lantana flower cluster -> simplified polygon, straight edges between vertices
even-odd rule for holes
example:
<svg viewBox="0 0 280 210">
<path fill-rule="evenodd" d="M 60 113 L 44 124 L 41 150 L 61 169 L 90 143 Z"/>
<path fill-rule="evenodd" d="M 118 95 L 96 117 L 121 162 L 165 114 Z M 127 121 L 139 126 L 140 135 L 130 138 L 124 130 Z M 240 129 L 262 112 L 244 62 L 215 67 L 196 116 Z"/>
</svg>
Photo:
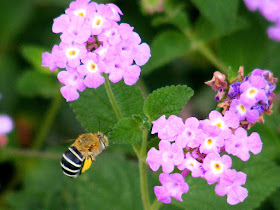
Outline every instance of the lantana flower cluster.
<svg viewBox="0 0 280 210">
<path fill-rule="evenodd" d="M 2 147 L 6 145 L 8 140 L 7 135 L 7 134 L 11 132 L 13 128 L 13 122 L 10 116 L 6 114 L 0 114 L 0 147 Z M 2 95 L 0 93 L 0 100 L 2 99 Z"/>
<path fill-rule="evenodd" d="M 248 194 L 247 189 L 242 186 L 246 181 L 246 173 L 232 169 L 232 159 L 229 155 L 235 156 L 244 161 L 248 161 L 251 153 L 255 155 L 261 152 L 262 148 L 262 142 L 258 133 L 254 132 L 249 135 L 241 122 L 245 120 L 251 120 L 251 118 L 240 114 L 240 110 L 245 110 L 240 106 L 235 104 L 241 104 L 247 109 L 250 105 L 253 110 L 257 110 L 259 116 L 258 108 L 252 108 L 258 105 L 264 106 L 264 109 L 270 109 L 274 96 L 272 92 L 274 90 L 276 81 L 270 72 L 257 69 L 252 72 L 251 77 L 245 77 L 240 84 L 232 83 L 228 89 L 224 75 L 215 73 L 213 79 L 207 83 L 218 90 L 223 87 L 222 91 L 230 91 L 223 94 L 231 98 L 226 101 L 231 101 L 232 108 L 225 109 L 222 113 L 215 110 L 210 112 L 208 119 L 200 120 L 194 117 L 187 118 L 184 123 L 181 118 L 173 115 L 166 118 L 165 114 L 155 121 L 153 121 L 152 134 L 157 133 L 159 140 L 158 149 L 152 147 L 148 152 L 146 160 L 152 170 L 157 171 L 161 166 L 162 170 L 159 179 L 161 186 L 154 186 L 154 192 L 158 200 L 166 203 L 170 203 L 172 197 L 182 202 L 182 194 L 189 192 L 189 187 L 185 180 L 185 176 L 199 177 L 205 179 L 209 185 L 216 184 L 215 189 L 215 193 L 220 196 L 227 196 L 227 201 L 230 205 L 234 205 L 244 201 Z M 172 173 L 176 167 L 180 172 Z"/>
<path fill-rule="evenodd" d="M 42 66 L 48 67 L 52 71 L 58 68 L 67 70 L 65 71 L 60 71 L 57 76 L 59 81 L 66 86 L 61 87 L 61 92 L 64 98 L 68 101 L 73 101 L 78 99 L 79 95 L 78 91 L 84 91 L 86 87 L 91 88 L 97 88 L 104 83 L 105 80 L 101 73 L 109 74 L 109 81 L 116 83 L 123 79 L 126 85 L 132 85 L 136 83 L 139 78 L 141 71 L 140 66 L 144 65 L 150 58 L 150 47 L 145 43 L 141 43 L 141 39 L 139 35 L 133 31 L 133 27 L 126 23 L 118 23 L 121 19 L 122 11 L 114 4 L 98 4 L 89 0 L 77 0 L 69 4 L 71 5 L 66 9 L 64 14 L 55 19 L 52 28 L 53 33 L 61 33 L 60 37 L 61 41 L 59 45 L 54 45 L 51 53 L 46 52 L 42 54 Z"/>
<path fill-rule="evenodd" d="M 274 40 L 276 41 L 280 41 L 280 1 L 278 0 L 244 0 L 245 3 L 247 7 L 250 11 L 254 11 L 259 10 L 260 13 L 269 21 L 273 23 L 274 23 L 274 25 L 269 27 L 267 31 L 269 37 Z"/>
<path fill-rule="evenodd" d="M 228 110 L 233 112 L 238 115 L 240 121 L 242 126 L 246 129 L 248 129 L 253 126 L 257 122 L 264 122 L 263 114 L 268 114 L 269 116 L 272 112 L 273 100 L 275 98 L 275 94 L 272 92 L 275 90 L 278 79 L 273 77 L 273 75 L 269 70 L 254 69 L 251 74 L 251 76 L 244 77 L 243 67 L 240 67 L 238 77 L 233 80 L 233 82 L 226 81 L 225 77 L 226 76 L 216 71 L 211 81 L 206 82 L 206 84 L 211 86 L 213 90 L 218 91 L 214 99 L 218 102 L 222 102 L 217 106 L 223 108 L 223 113 Z"/>
</svg>

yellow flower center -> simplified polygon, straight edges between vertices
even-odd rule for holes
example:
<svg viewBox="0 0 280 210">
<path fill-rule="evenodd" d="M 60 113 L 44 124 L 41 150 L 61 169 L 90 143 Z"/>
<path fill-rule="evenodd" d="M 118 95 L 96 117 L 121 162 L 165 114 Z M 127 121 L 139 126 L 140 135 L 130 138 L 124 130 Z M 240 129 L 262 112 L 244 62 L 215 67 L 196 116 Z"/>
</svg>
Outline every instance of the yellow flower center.
<svg viewBox="0 0 280 210">
<path fill-rule="evenodd" d="M 93 62 L 90 67 L 91 70 L 94 71 L 96 70 L 96 66 Z"/>
<path fill-rule="evenodd" d="M 212 144 L 213 140 L 210 138 L 207 139 L 207 144 L 210 144 L 208 145 Z"/>
<path fill-rule="evenodd" d="M 71 50 L 70 52 L 69 50 L 69 56 L 73 57 L 74 56 L 76 55 L 76 51 L 75 50 Z"/>
<path fill-rule="evenodd" d="M 101 21 L 100 19 L 97 19 L 96 23 L 95 23 L 97 26 L 100 25 Z"/>
<path fill-rule="evenodd" d="M 256 92 L 255 89 L 251 89 L 249 92 L 250 95 L 254 94 Z"/>
<path fill-rule="evenodd" d="M 215 125 L 221 128 L 222 126 L 222 124 L 220 122 Z"/>
<path fill-rule="evenodd" d="M 222 168 L 221 167 L 219 163 L 215 163 L 214 166 L 217 171 L 218 171 Z"/>
</svg>

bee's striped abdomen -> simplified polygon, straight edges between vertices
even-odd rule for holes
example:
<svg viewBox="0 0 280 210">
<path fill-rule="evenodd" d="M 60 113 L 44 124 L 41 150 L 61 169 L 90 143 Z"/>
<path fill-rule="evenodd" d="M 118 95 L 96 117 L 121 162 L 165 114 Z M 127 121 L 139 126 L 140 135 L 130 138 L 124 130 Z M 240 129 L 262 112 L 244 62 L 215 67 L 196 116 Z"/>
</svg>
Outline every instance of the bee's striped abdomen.
<svg viewBox="0 0 280 210">
<path fill-rule="evenodd" d="M 84 161 L 83 158 L 83 157 L 79 151 L 74 147 L 72 146 L 73 147 L 69 147 L 64 153 L 60 163 L 62 169 L 64 174 L 70 177 L 75 178 L 79 175 Z"/>
</svg>

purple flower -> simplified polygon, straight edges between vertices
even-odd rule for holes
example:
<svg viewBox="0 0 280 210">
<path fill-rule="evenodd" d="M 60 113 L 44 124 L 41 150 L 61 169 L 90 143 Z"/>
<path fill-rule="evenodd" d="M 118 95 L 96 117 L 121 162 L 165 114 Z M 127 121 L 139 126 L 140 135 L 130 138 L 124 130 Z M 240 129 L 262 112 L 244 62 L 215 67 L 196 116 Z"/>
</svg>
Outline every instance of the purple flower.
<svg viewBox="0 0 280 210">
<path fill-rule="evenodd" d="M 214 182 L 219 182 L 219 180 L 222 174 L 226 172 L 231 166 L 232 165 L 232 161 L 230 157 L 227 155 L 223 155 L 221 158 L 220 155 L 217 153 L 210 153 L 204 159 L 202 167 L 206 170 L 205 174 L 205 178 L 208 184 L 210 185 L 216 183 Z"/>
<path fill-rule="evenodd" d="M 79 97 L 79 93 L 76 91 L 78 90 L 83 92 L 86 87 L 83 82 L 83 78 L 76 70 L 69 67 L 67 67 L 67 71 L 63 71 L 59 72 L 57 76 L 59 81 L 63 84 L 65 85 L 60 89 L 61 93 L 66 100 L 67 101 L 73 101 L 78 99 Z"/>
<path fill-rule="evenodd" d="M 191 171 L 191 175 L 194 177 L 204 177 L 204 175 L 202 167 L 202 163 L 199 162 L 194 158 L 192 156 L 189 151 L 186 155 L 186 156 L 182 163 L 177 166 L 178 169 L 182 171 L 185 169 L 188 169 L 186 170 Z"/>
<path fill-rule="evenodd" d="M 242 172 L 238 172 L 234 169 L 230 169 L 223 173 L 220 178 L 220 182 L 215 186 L 215 193 L 220 196 L 228 195 L 227 196 L 227 201 L 230 205 L 234 205 L 244 201 L 244 200 L 248 195 L 248 190 L 245 188 L 240 186 L 245 184 L 246 180 L 246 174 Z"/>
<path fill-rule="evenodd" d="M 222 135 L 221 134 L 221 130 L 219 127 L 215 126 L 209 126 L 209 125 L 203 127 L 203 132 L 200 133 L 197 138 L 199 143 L 200 143 L 199 149 L 201 153 L 207 154 L 212 153 L 219 153 L 219 149 L 224 146 L 224 139 Z"/>
<path fill-rule="evenodd" d="M 228 95 L 230 99 L 240 98 L 239 97 L 241 93 L 240 90 L 240 87 L 241 83 L 239 82 L 235 82 L 237 83 L 233 83 L 229 86 L 229 90 Z"/>
<path fill-rule="evenodd" d="M 191 117 L 186 119 L 183 128 L 182 126 L 182 131 L 178 136 L 175 142 L 183 148 L 187 146 L 193 148 L 199 146 L 199 142 L 196 141 L 198 135 L 201 131 L 201 129 L 199 129 L 199 121 L 198 119 L 194 117 Z"/>
<path fill-rule="evenodd" d="M 165 117 L 166 119 L 165 114 L 158 119 L 157 120 L 152 122 L 153 124 L 152 130 L 151 133 L 153 134 L 158 133 L 158 136 L 161 140 L 174 141 L 181 132 L 184 127 L 184 125 L 182 119 L 174 115 L 169 116 L 169 117 L 166 121 Z"/>
<path fill-rule="evenodd" d="M 12 131 L 13 127 L 13 122 L 11 118 L 7 115 L 0 115 L 0 136 L 2 136 Z"/>
<path fill-rule="evenodd" d="M 82 59 L 82 61 L 83 65 L 80 65 L 77 69 L 77 70 L 82 76 L 86 76 L 84 80 L 84 83 L 87 87 L 92 88 L 96 88 L 103 84 L 105 81 L 104 77 L 100 74 L 105 71 L 105 66 L 104 62 L 99 60 L 96 55 L 95 53 L 88 53 L 84 59 Z"/>
<path fill-rule="evenodd" d="M 166 141 L 160 141 L 159 144 L 159 150 L 156 150 L 154 147 L 149 150 L 147 154 L 147 158 L 146 160 L 152 170 L 154 171 L 158 170 L 159 167 L 162 166 L 162 171 L 165 173 L 171 173 L 174 169 L 174 165 L 178 165 L 182 163 L 184 159 L 184 154 L 182 148 L 175 143 L 171 144 L 170 142 Z"/>
<path fill-rule="evenodd" d="M 84 18 L 80 16 L 75 16 L 70 20 L 68 16 L 64 14 L 59 17 L 55 19 L 54 18 L 54 23 L 52 29 L 54 33 L 63 33 L 60 37 L 62 42 L 70 44 L 74 42 L 81 44 L 87 41 L 89 38 L 91 34 L 90 27 L 86 24 L 84 22 Z"/>
<path fill-rule="evenodd" d="M 240 97 L 240 101 L 241 100 L 245 103 L 252 106 L 256 103 L 260 101 L 265 98 L 265 93 L 263 88 L 265 87 L 267 83 L 263 77 L 261 76 L 256 75 L 255 77 L 254 75 L 249 77 L 248 81 L 245 82 L 241 84 L 240 89 L 242 93 Z"/>
<path fill-rule="evenodd" d="M 227 138 L 232 134 L 230 133 L 232 133 L 230 128 L 236 129 L 239 125 L 239 118 L 234 112 L 228 111 L 225 112 L 224 117 L 220 112 L 216 111 L 211 111 L 209 115 L 209 120 L 207 119 L 202 121 L 202 127 L 209 125 L 218 126 L 222 131 L 221 135 L 226 139 Z"/>
<path fill-rule="evenodd" d="M 171 197 L 175 198 L 177 200 L 182 201 L 182 199 L 181 197 L 183 193 L 187 193 L 189 189 L 189 187 L 187 183 L 185 181 L 182 175 L 178 173 L 173 174 L 169 174 L 163 173 L 161 175 L 160 173 L 159 179 L 162 185 L 163 186 L 156 186 L 154 187 L 154 191 L 158 201 L 160 201 L 164 203 L 170 203 L 171 201 Z"/>
<path fill-rule="evenodd" d="M 247 133 L 247 131 L 243 128 L 239 127 L 241 128 L 236 129 L 234 133 L 229 139 L 225 140 L 225 151 L 229 154 L 231 154 L 238 157 L 239 158 L 243 161 L 245 161 L 249 160 L 250 156 L 249 152 L 251 151 L 253 154 L 257 154 L 261 152 L 262 147 L 262 143 L 259 134 L 254 132 L 248 138 Z"/>
<path fill-rule="evenodd" d="M 259 112 L 255 109 L 251 109 L 251 105 L 249 105 L 245 103 L 241 100 L 233 99 L 231 104 L 229 110 L 233 112 L 239 116 L 239 120 L 241 121 L 247 119 L 248 122 L 251 123 L 255 122 L 259 117 Z"/>
</svg>

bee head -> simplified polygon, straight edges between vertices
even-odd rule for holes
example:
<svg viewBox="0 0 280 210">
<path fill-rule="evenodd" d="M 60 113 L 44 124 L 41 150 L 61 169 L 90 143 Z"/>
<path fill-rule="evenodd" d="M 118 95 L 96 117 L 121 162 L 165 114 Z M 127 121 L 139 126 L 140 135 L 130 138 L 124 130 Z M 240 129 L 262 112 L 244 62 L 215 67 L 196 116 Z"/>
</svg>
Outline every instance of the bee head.
<svg viewBox="0 0 280 210">
<path fill-rule="evenodd" d="M 100 140 L 102 144 L 104 149 L 109 146 L 109 142 L 108 139 L 103 133 L 99 132 L 98 133 L 98 137 Z"/>
</svg>

